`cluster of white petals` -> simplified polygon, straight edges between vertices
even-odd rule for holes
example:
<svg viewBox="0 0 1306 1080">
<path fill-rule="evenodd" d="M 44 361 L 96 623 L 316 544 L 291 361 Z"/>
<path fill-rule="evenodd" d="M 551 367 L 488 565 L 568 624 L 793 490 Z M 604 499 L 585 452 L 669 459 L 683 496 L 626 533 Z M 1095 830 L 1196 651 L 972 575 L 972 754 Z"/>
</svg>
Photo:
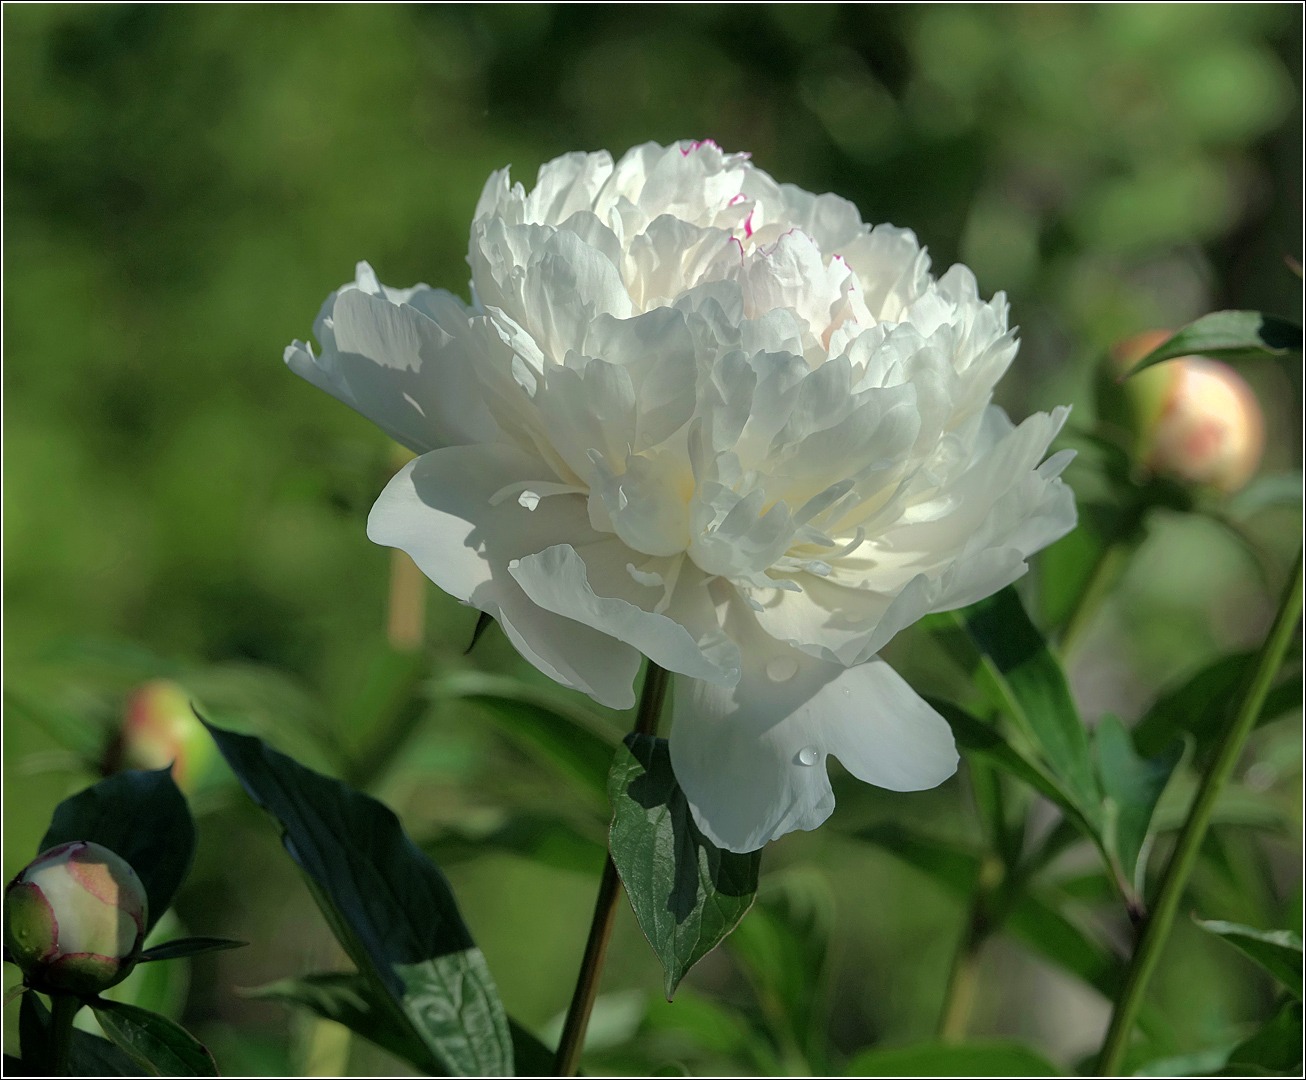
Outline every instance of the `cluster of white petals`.
<svg viewBox="0 0 1306 1080">
<path fill-rule="evenodd" d="M 824 762 L 831 753 L 858 778 L 895 791 L 933 787 L 955 771 L 957 757 L 948 725 L 876 654 L 897 632 L 926 614 L 972 604 L 1021 576 L 1028 556 L 1074 527 L 1074 500 L 1058 476 L 1069 454 L 1043 458 L 1066 413 L 1036 414 L 1017 427 L 989 399 L 1018 349 L 1003 296 L 981 301 L 973 274 L 958 264 L 936 281 L 912 231 L 864 224 L 851 202 L 785 185 L 711 142 L 637 146 L 615 164 L 607 152 L 570 154 L 544 165 L 529 194 L 503 170 L 490 176 L 476 210 L 469 245 L 473 303 L 422 285 L 402 290 L 381 286 L 368 265 L 324 303 L 314 328 L 321 352 L 297 342 L 285 351 L 290 368 L 365 415 L 418 455 L 378 498 L 367 527 L 373 541 L 404 549 L 439 587 L 495 617 L 521 654 L 548 676 L 613 708 L 630 708 L 641 654 L 675 673 L 671 762 L 701 830 L 719 846 L 746 852 L 791 830 L 817 827 L 835 805 Z"/>
</svg>

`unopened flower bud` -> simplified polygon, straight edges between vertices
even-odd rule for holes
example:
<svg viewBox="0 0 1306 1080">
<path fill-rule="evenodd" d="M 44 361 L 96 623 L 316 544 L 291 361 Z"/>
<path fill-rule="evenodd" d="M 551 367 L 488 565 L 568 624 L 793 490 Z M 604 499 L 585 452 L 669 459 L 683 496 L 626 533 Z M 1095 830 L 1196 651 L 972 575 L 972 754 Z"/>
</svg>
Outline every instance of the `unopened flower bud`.
<svg viewBox="0 0 1306 1080">
<path fill-rule="evenodd" d="M 30 986 L 42 991 L 91 995 L 117 984 L 131 972 L 141 952 L 147 926 L 148 904 L 145 888 L 130 864 L 109 849 L 93 842 L 75 841 L 49 849 L 32 862 L 6 887 L 4 902 L 4 941 L 13 961 L 22 969 Z"/>
<path fill-rule="evenodd" d="M 131 693 L 126 703 L 122 734 L 123 761 L 127 767 L 138 769 L 159 769 L 171 765 L 173 779 L 184 793 L 193 794 L 216 757 L 213 742 L 193 711 L 188 693 L 180 685 L 165 679 L 156 679 L 144 684 Z"/>
<path fill-rule="evenodd" d="M 1263 412 L 1254 393 L 1244 379 L 1231 366 L 1201 356 L 1185 356 L 1160 363 L 1130 378 L 1125 384 L 1137 425 L 1137 456 L 1148 468 L 1189 482 L 1205 484 L 1227 493 L 1243 487 L 1258 469 L 1265 441 Z M 1119 371 L 1125 372 L 1170 336 L 1168 331 L 1155 329 L 1121 343 L 1113 352 Z"/>
</svg>

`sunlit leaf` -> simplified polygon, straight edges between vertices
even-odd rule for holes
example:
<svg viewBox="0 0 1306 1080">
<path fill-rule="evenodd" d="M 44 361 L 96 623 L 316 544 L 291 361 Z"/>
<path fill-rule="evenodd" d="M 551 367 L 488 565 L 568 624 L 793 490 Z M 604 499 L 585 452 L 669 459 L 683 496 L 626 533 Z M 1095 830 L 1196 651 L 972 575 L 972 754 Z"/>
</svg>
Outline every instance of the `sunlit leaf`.
<svg viewBox="0 0 1306 1080">
<path fill-rule="evenodd" d="M 69 841 L 97 842 L 125 859 L 139 875 L 148 897 L 148 928 L 152 928 L 167 910 L 191 866 L 196 846 L 195 826 L 186 800 L 173 781 L 169 766 L 156 771 L 123 770 L 60 802 L 38 850 L 42 852 Z"/>
<path fill-rule="evenodd" d="M 1301 938 L 1287 930 L 1261 931 L 1227 921 L 1194 919 L 1197 925 L 1207 931 L 1220 937 L 1262 967 L 1287 988 L 1300 1001 L 1303 995 L 1303 943 Z"/>
<path fill-rule="evenodd" d="M 960 613 L 968 633 L 991 663 L 997 677 L 1005 683 L 1014 720 L 1029 735 L 1063 787 L 1086 817 L 1092 818 L 1101 798 L 1092 765 L 1087 734 L 1075 708 L 1062 668 L 1037 629 L 1031 623 L 1016 592 L 1010 586 Z"/>
<path fill-rule="evenodd" d="M 640 926 L 665 969 L 665 994 L 669 1000 L 686 972 L 734 929 L 752 904 L 757 889 L 761 850 L 741 855 L 715 847 L 698 829 L 672 770 L 666 740 L 633 733 L 627 736 L 613 761 L 608 791 L 615 812 L 610 834 L 610 851 Z"/>
<path fill-rule="evenodd" d="M 1275 316 L 1253 311 L 1217 311 L 1203 316 L 1177 332 L 1138 362 L 1127 374 L 1132 375 L 1163 361 L 1183 356 L 1196 355 L 1229 361 L 1271 359 L 1302 351 L 1302 328 L 1298 325 Z"/>
<path fill-rule="evenodd" d="M 116 1045 L 150 1074 L 160 1076 L 218 1076 L 217 1067 L 210 1052 L 186 1030 L 161 1015 L 125 1003 L 97 1000 L 92 1007 L 101 1028 Z"/>
<path fill-rule="evenodd" d="M 394 1011 L 395 1024 L 408 1024 L 447 1070 L 458 1075 L 511 1075 L 512 1046 L 505 1014 L 483 955 L 474 945 L 444 875 L 404 833 L 395 814 L 377 800 L 308 769 L 253 738 L 211 727 L 210 732 L 249 796 L 281 823 L 285 848 L 304 871 L 312 893 L 352 961 L 378 991 L 375 998 Z"/>
</svg>

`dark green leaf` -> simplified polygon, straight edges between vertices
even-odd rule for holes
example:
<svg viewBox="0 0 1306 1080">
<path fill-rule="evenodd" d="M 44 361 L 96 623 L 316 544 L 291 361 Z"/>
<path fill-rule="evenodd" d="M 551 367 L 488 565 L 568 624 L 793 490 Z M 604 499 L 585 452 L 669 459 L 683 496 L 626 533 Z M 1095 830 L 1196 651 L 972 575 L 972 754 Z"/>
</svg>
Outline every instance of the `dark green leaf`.
<svg viewBox="0 0 1306 1080">
<path fill-rule="evenodd" d="M 665 968 L 665 994 L 669 1000 L 686 972 L 733 930 L 752 904 L 757 888 L 761 851 L 739 854 L 717 848 L 699 831 L 673 773 L 666 740 L 632 733 L 618 750 L 610 773 L 608 793 L 615 810 L 610 835 L 610 851 L 644 934 Z"/>
<path fill-rule="evenodd" d="M 1222 938 L 1264 968 L 1300 1001 L 1303 994 L 1303 943 L 1301 938 L 1286 930 L 1264 932 L 1237 924 L 1218 920 L 1209 921 L 1194 919 L 1198 926 Z"/>
<path fill-rule="evenodd" d="M 464 655 L 470 654 L 486 630 L 493 624 L 494 619 L 488 612 L 482 611 L 479 614 L 477 623 L 474 629 L 472 637 L 467 647 L 464 651 Z"/>
<path fill-rule="evenodd" d="M 1107 850 L 1115 856 L 1122 879 L 1121 884 L 1131 895 L 1141 892 L 1141 884 L 1135 879 L 1138 858 L 1150 829 L 1154 809 L 1183 751 L 1183 743 L 1175 739 L 1166 750 L 1152 758 L 1142 758 L 1135 751 L 1129 735 L 1120 720 L 1108 713 L 1099 722 L 1094 739 L 1101 785 L 1105 800 L 1110 800 L 1110 810 L 1102 815 Z"/>
<path fill-rule="evenodd" d="M 617 743 L 614 737 L 609 737 L 597 721 L 585 722 L 571 709 L 551 700 L 551 696 L 510 679 L 468 674 L 437 683 L 436 691 L 446 696 L 462 698 L 477 705 L 502 731 L 532 754 L 545 760 L 590 796 L 596 807 L 606 807 L 607 780 Z"/>
<path fill-rule="evenodd" d="M 1087 835 L 1094 836 L 1095 830 L 1086 820 L 1074 795 L 1039 767 L 1018 753 L 993 726 L 977 719 L 952 703 L 927 697 L 929 704 L 945 718 L 951 727 L 958 750 L 1009 773 L 1052 801 Z"/>
<path fill-rule="evenodd" d="M 425 684 L 427 661 L 424 653 L 386 649 L 372 661 L 364 688 L 351 703 L 341 724 L 352 745 L 345 775 L 352 787 L 364 788 L 380 777 L 409 738 L 430 707 Z"/>
<path fill-rule="evenodd" d="M 1013 1077 L 1018 1076 L 1061 1076 L 1063 1072 L 1030 1047 L 1013 1040 L 976 1040 L 963 1043 L 926 1043 L 905 1047 L 867 1050 L 856 1055 L 845 1068 L 846 1076 L 977 1076 Z"/>
<path fill-rule="evenodd" d="M 125 1003 L 97 1000 L 92 1006 L 101 1027 L 109 1038 L 149 1074 L 160 1076 L 218 1076 L 218 1071 L 212 1056 L 204 1046 L 184 1029 L 161 1015 Z"/>
<path fill-rule="evenodd" d="M 76 1076 L 139 1076 L 148 1075 L 133 1059 L 107 1039 L 73 1028 L 69 1057 L 70 1074 Z M 49 1055 L 52 1018 L 50 1011 L 35 991 L 29 991 L 22 996 L 19 1018 L 19 1034 L 22 1053 L 22 1071 L 15 1075 L 44 1076 L 52 1075 L 53 1063 Z"/>
<path fill-rule="evenodd" d="M 1092 767 L 1087 734 L 1075 708 L 1063 670 L 1028 617 L 1015 590 L 1008 587 L 962 612 L 963 624 L 1009 690 L 1010 708 L 1018 714 L 1012 717 L 1025 730 L 1086 817 L 1092 816 L 1100 798 Z"/>
<path fill-rule="evenodd" d="M 1133 745 L 1142 756 L 1149 757 L 1159 754 L 1176 736 L 1186 732 L 1196 736 L 1198 757 L 1203 756 L 1224 731 L 1232 697 L 1248 676 L 1257 655 L 1254 651 L 1220 657 L 1199 670 L 1176 688 L 1163 694 L 1132 729 Z M 1258 723 L 1266 723 L 1301 703 L 1301 675 L 1298 671 L 1271 689 L 1258 718 Z"/>
<path fill-rule="evenodd" d="M 1302 1061 L 1303 1007 L 1300 1000 L 1288 1000 L 1283 1003 L 1274 1016 L 1255 1034 L 1232 1050 L 1228 1058 L 1228 1066 L 1250 1066 L 1281 1073 L 1297 1071 Z M 1229 1068 L 1231 1074 L 1246 1074 L 1247 1069 Z"/>
<path fill-rule="evenodd" d="M 441 866 L 497 851 L 510 853 L 554 868 L 594 874 L 601 873 L 607 857 L 606 849 L 602 843 L 584 834 L 562 819 L 538 815 L 520 815 L 493 832 L 479 837 L 452 831 L 422 845 L 423 849 Z"/>
<path fill-rule="evenodd" d="M 166 767 L 156 771 L 122 771 L 59 803 L 39 848 L 40 852 L 70 841 L 86 841 L 101 844 L 125 859 L 139 875 L 148 895 L 148 925 L 150 929 L 166 911 L 189 870 L 194 856 L 196 839 L 195 828 L 187 803 Z"/>
<path fill-rule="evenodd" d="M 257 988 L 242 991 L 243 996 L 306 1008 L 320 1016 L 339 1023 L 405 1061 L 427 1074 L 444 1075 L 444 1070 L 410 1025 L 402 1022 L 383 1000 L 378 1000 L 373 983 L 357 972 L 312 974 L 283 980 Z"/>
<path fill-rule="evenodd" d="M 446 1075 L 440 1064 L 408 1024 L 400 1023 L 385 1001 L 378 999 L 374 983 L 355 972 L 313 974 L 282 980 L 262 987 L 241 991 L 242 996 L 303 1007 L 326 1019 L 339 1023 L 412 1065 L 421 1072 L 433 1075 Z M 554 1053 L 521 1025 L 508 1019 L 518 1076 L 550 1075 L 553 1068 Z"/>
<path fill-rule="evenodd" d="M 145 950 L 140 957 L 140 962 L 171 960 L 212 952 L 245 947 L 249 943 L 237 940 L 211 937 L 187 937 L 173 940 L 155 945 Z"/>
<path fill-rule="evenodd" d="M 493 980 L 460 915 L 450 887 L 437 866 L 405 835 L 395 814 L 378 801 L 304 767 L 258 740 L 209 726 L 217 745 L 250 796 L 281 823 L 285 848 L 304 871 L 312 892 L 333 930 L 360 971 L 382 991 L 376 996 L 396 1012 L 396 1023 L 408 1023 L 446 1069 L 458 1075 L 511 1075 L 512 1047 L 506 1019 Z"/>
<path fill-rule="evenodd" d="M 1302 350 L 1302 330 L 1300 326 L 1275 316 L 1251 311 L 1219 311 L 1207 314 L 1180 330 L 1137 363 L 1128 374 L 1133 375 L 1155 364 L 1178 357 L 1197 355 L 1224 360 L 1272 359 Z"/>
</svg>

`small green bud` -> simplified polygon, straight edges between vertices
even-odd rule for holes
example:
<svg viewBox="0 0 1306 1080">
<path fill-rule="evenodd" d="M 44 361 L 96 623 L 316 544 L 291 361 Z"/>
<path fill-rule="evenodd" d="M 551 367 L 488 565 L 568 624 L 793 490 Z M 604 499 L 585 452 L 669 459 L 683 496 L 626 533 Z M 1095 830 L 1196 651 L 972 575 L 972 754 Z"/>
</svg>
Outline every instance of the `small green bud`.
<svg viewBox="0 0 1306 1080">
<path fill-rule="evenodd" d="M 4 941 L 13 961 L 22 969 L 29 985 L 41 991 L 91 995 L 115 985 L 129 974 L 140 956 L 147 926 L 148 904 L 145 889 L 133 868 L 113 851 L 93 842 L 75 841 L 49 849 L 32 862 L 6 887 L 4 902 Z"/>
</svg>

